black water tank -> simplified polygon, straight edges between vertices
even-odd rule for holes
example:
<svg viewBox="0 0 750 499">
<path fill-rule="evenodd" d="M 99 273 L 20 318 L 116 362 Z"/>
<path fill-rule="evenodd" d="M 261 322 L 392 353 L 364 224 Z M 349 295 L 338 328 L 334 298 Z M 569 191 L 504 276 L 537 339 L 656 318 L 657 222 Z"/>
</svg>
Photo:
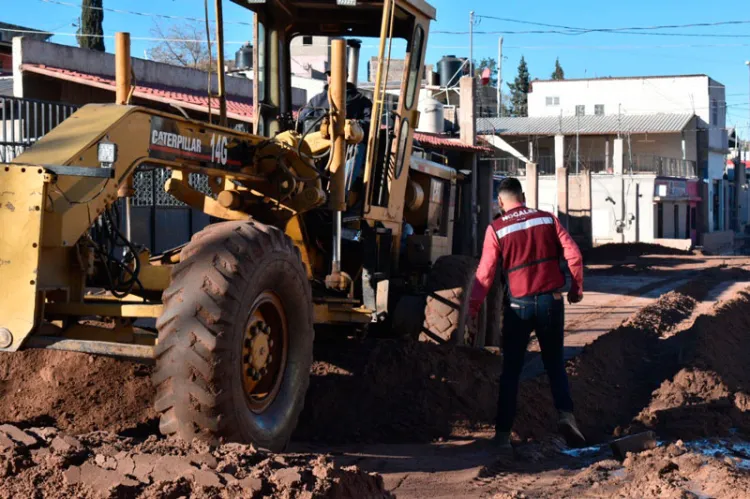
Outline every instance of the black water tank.
<svg viewBox="0 0 750 499">
<path fill-rule="evenodd" d="M 246 43 L 239 49 L 237 51 L 235 55 L 235 65 L 237 70 L 252 69 L 253 65 L 253 47 L 250 43 Z"/>
<path fill-rule="evenodd" d="M 446 55 L 438 62 L 438 72 L 440 76 L 440 87 L 454 87 L 458 85 L 461 76 L 460 71 L 463 61 L 454 55 Z"/>
</svg>

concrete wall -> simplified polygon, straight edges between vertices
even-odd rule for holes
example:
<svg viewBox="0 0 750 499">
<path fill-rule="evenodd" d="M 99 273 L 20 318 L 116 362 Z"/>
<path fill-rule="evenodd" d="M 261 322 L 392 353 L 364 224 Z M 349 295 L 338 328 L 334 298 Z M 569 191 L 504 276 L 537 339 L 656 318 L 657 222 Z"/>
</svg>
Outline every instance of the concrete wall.
<svg viewBox="0 0 750 499">
<path fill-rule="evenodd" d="M 734 233 L 731 231 L 722 231 L 718 232 L 706 233 L 701 236 L 701 241 L 704 251 L 705 251 L 711 254 L 732 254 L 734 251 Z"/>
<path fill-rule="evenodd" d="M 309 37 L 299 36 L 292 39 L 290 43 L 291 61 L 291 70 L 294 75 L 311 77 L 313 70 L 321 74 L 327 70 L 330 59 L 330 48 L 331 38 L 322 36 L 315 36 Z M 308 45 L 304 43 L 311 38 L 312 43 Z"/>
<path fill-rule="evenodd" d="M 620 177 L 608 175 L 592 175 L 592 216 L 593 238 L 595 245 L 623 242 L 652 242 L 654 238 L 655 223 L 654 218 L 654 204 L 653 199 L 655 176 L 649 175 L 639 175 Z M 621 233 L 617 231 L 618 224 L 623 224 L 623 229 Z"/>
<path fill-rule="evenodd" d="M 81 48 L 37 41 L 24 37 L 18 37 L 13 40 L 14 73 L 18 74 L 20 64 L 34 64 L 67 69 L 91 74 L 111 77 L 115 77 L 115 65 L 114 54 L 102 53 Z M 201 92 L 207 92 L 207 74 L 202 71 L 139 59 L 134 57 L 132 61 L 137 83 L 142 83 L 188 89 Z M 252 98 L 252 81 L 241 78 L 226 78 L 226 94 Z M 17 78 L 14 94 L 19 97 L 24 97 L 22 78 Z M 214 92 L 216 89 L 216 75 L 212 77 Z"/>
<path fill-rule="evenodd" d="M 560 116 L 561 111 L 564 116 L 574 116 L 576 104 L 586 106 L 586 115 L 594 115 L 594 105 L 605 105 L 605 115 L 615 115 L 619 112 L 630 115 L 662 113 L 695 113 L 705 122 L 712 125 L 709 100 L 709 95 L 723 102 L 723 86 L 706 76 L 685 77 L 602 79 L 549 81 L 534 81 L 529 96 L 529 116 Z M 546 106 L 547 96 L 559 98 L 559 106 Z M 725 116 L 719 122 L 723 127 Z"/>
</svg>

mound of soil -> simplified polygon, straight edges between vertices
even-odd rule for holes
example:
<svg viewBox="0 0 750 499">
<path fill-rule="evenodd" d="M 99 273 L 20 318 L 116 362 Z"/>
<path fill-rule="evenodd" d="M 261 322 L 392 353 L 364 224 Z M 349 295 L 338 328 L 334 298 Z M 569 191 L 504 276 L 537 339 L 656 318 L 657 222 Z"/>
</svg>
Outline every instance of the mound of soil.
<svg viewBox="0 0 750 499">
<path fill-rule="evenodd" d="M 742 293 L 738 298 L 719 307 L 710 314 L 699 317 L 690 329 L 680 334 L 682 366 L 673 378 L 666 380 L 654 393 L 650 403 L 638 416 L 633 427 L 643 426 L 657 430 L 660 436 L 687 439 L 729 435 L 732 429 L 738 429 L 750 435 L 750 350 L 746 347 L 750 336 L 750 294 Z"/>
<path fill-rule="evenodd" d="M 135 428 L 155 418 L 157 414 L 152 410 L 153 391 L 149 377 L 152 370 L 148 366 L 115 359 L 76 353 L 47 350 L 31 350 L 14 353 L 0 353 L 0 422 L 18 422 L 37 420 L 39 424 L 53 426 L 72 433 L 81 433 L 102 430 L 117 432 Z"/>
<path fill-rule="evenodd" d="M 680 442 L 630 456 L 623 462 L 607 459 L 601 460 L 581 469 L 562 472 L 541 470 L 536 476 L 525 473 L 504 473 L 496 478 L 498 492 L 491 496 L 495 499 L 548 498 L 604 498 L 615 497 L 644 499 L 649 498 L 695 498 L 702 497 L 745 498 L 750 496 L 750 482 L 747 478 L 747 461 L 737 457 L 728 457 L 720 454 L 716 457 L 699 452 Z"/>
<path fill-rule="evenodd" d="M 692 252 L 667 247 L 655 244 L 645 243 L 631 243 L 629 244 L 607 244 L 586 250 L 583 255 L 585 264 L 622 262 L 621 261 L 647 255 L 692 255 Z"/>
<path fill-rule="evenodd" d="M 260 497 L 298 498 L 392 497 L 384 488 L 381 476 L 362 472 L 355 467 L 336 468 L 327 457 L 307 455 L 269 455 L 250 446 L 227 444 L 212 448 L 196 443 L 191 445 L 153 437 L 141 442 L 104 432 L 98 432 L 73 437 L 59 432 L 54 428 L 24 428 L 2 424 L 0 433 L 0 498 L 33 497 L 77 497 L 81 498 L 118 497 L 160 499 L 183 497 L 201 498 Z"/>
<path fill-rule="evenodd" d="M 295 437 L 304 440 L 334 442 L 403 442 L 426 441 L 449 436 L 463 424 L 478 425 L 494 421 L 497 396 L 497 385 L 501 364 L 500 358 L 482 350 L 444 347 L 424 343 L 380 340 L 363 342 L 351 342 L 343 348 L 341 344 L 316 345 L 312 378 L 306 402 Z"/>
</svg>

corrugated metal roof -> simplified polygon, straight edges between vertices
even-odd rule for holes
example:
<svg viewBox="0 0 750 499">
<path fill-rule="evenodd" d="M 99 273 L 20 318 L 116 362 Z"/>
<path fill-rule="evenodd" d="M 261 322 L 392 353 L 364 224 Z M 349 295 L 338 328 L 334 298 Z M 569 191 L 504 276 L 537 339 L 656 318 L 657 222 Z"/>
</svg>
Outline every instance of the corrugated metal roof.
<svg viewBox="0 0 750 499">
<path fill-rule="evenodd" d="M 587 135 L 598 135 L 630 132 L 631 133 L 678 133 L 687 127 L 694 116 L 693 114 L 653 114 L 651 115 L 617 115 L 595 116 L 541 117 L 527 118 L 521 117 L 481 118 L 477 119 L 477 129 L 479 134 L 517 135 L 553 135 L 557 134 L 570 135 L 578 134 Z"/>
</svg>

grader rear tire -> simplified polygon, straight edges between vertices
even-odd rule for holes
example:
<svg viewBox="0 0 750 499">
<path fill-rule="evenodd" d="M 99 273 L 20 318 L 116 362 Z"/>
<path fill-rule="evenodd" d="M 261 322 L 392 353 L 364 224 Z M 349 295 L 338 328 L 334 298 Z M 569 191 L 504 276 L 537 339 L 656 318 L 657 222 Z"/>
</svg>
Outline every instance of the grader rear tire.
<svg viewBox="0 0 750 499">
<path fill-rule="evenodd" d="M 447 255 L 439 258 L 434 264 L 427 278 L 427 293 L 424 311 L 424 323 L 419 340 L 441 344 L 470 345 L 474 346 L 471 329 L 472 325 L 468 326 L 469 331 L 465 331 L 459 334 L 458 329 L 462 308 L 467 306 L 477 264 L 476 260 L 470 257 L 458 255 Z"/>
<path fill-rule="evenodd" d="M 157 391 L 155 407 L 161 413 L 160 430 L 167 435 L 175 435 L 189 441 L 195 438 L 211 441 L 221 437 L 275 451 L 284 450 L 296 425 L 308 387 L 314 334 L 311 289 L 298 251 L 289 238 L 277 229 L 257 223 L 244 221 L 213 224 L 197 234 L 181 252 L 181 261 L 173 270 L 171 286 L 163 294 L 164 311 L 157 323 L 159 339 L 156 349 L 156 370 L 152 378 Z"/>
</svg>

